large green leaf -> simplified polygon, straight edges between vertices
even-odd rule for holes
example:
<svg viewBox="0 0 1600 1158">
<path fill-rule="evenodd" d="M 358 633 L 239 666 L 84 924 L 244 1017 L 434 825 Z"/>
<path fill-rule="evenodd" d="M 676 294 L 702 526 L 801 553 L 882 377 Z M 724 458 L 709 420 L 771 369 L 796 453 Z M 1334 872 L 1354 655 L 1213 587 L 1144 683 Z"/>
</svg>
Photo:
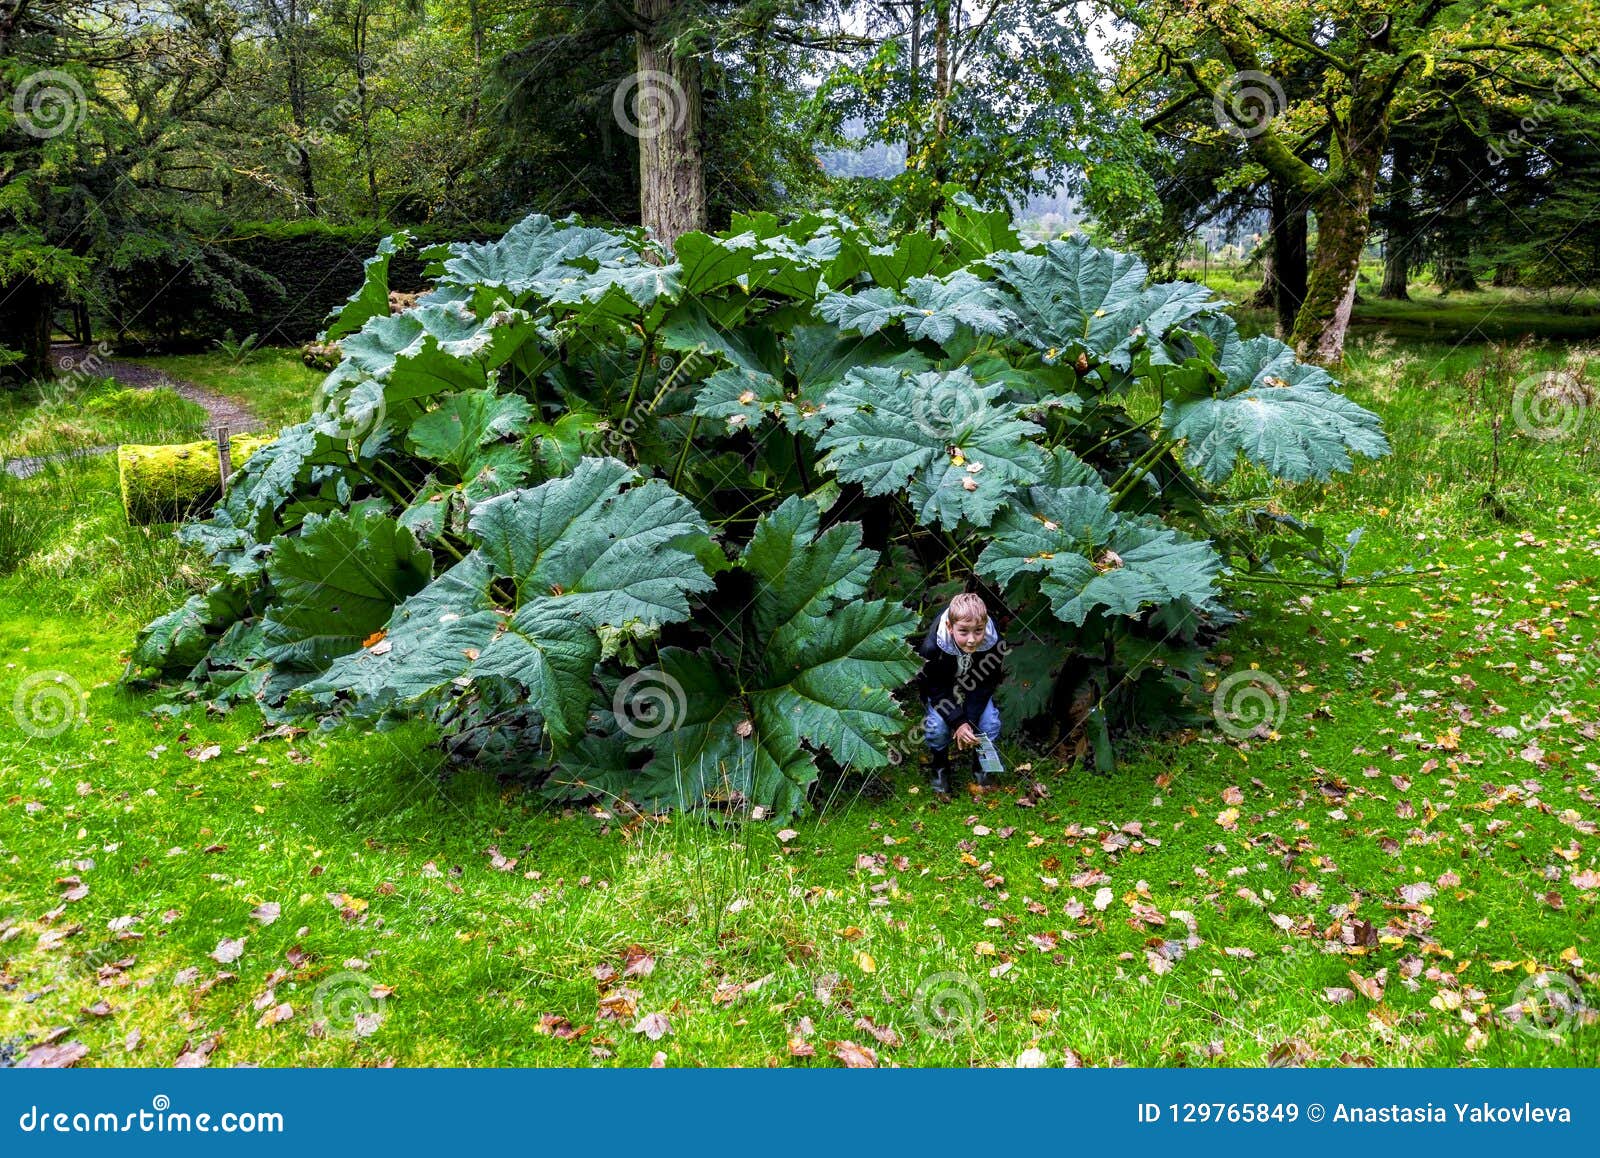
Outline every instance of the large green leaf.
<svg viewBox="0 0 1600 1158">
<path fill-rule="evenodd" d="M 557 747 L 567 747 L 582 734 L 593 695 L 590 683 L 602 650 L 598 636 L 580 617 L 579 609 L 565 600 L 542 597 L 524 603 L 482 651 L 469 670 L 473 679 L 498 678 L 513 682 L 538 709 L 546 730 Z"/>
<path fill-rule="evenodd" d="M 725 639 L 716 652 L 663 648 L 658 667 L 638 673 L 620 689 L 666 704 L 651 728 L 633 730 L 632 748 L 654 753 L 642 773 L 604 777 L 596 786 L 657 805 L 684 807 L 737 794 L 786 816 L 799 811 L 818 772 L 811 752 L 824 750 L 845 767 L 872 768 L 887 764 L 889 738 L 902 732 L 906 720 L 889 692 L 914 676 L 919 662 L 905 639 L 916 618 L 899 603 L 859 598 L 877 553 L 861 549 L 859 524 L 841 524 L 818 533 L 818 512 L 812 503 L 791 497 L 773 514 L 762 517 L 739 567 L 755 582 L 755 595 L 735 628 L 738 640 Z"/>
<path fill-rule="evenodd" d="M 1143 288 L 1149 270 L 1136 256 L 1093 247 L 1079 236 L 1048 243 L 1040 251 L 996 254 L 992 262 L 1015 295 L 1010 307 L 1020 321 L 1022 338 L 1054 358 L 1074 359 L 1081 353 L 1127 370 L 1133 347 L 1158 338 L 1183 321 L 1221 308 L 1206 287 L 1183 281 Z"/>
<path fill-rule="evenodd" d="M 616 460 L 581 458 L 573 474 L 481 503 L 474 509 L 469 527 L 480 547 L 394 611 L 380 641 L 335 663 L 324 678 L 298 693 L 302 702 L 330 703 L 341 692 L 353 695 L 362 710 L 424 700 L 485 680 L 509 683 L 536 708 L 555 744 L 566 747 L 580 736 L 592 695 L 591 677 L 605 638 L 620 628 L 642 636 L 689 615 L 687 595 L 713 585 L 685 541 L 705 534 L 706 526 L 686 500 L 657 480 L 641 481 L 631 469 Z M 515 587 L 515 607 L 497 608 L 502 579 Z"/>
<path fill-rule="evenodd" d="M 498 394 L 492 389 L 449 395 L 437 407 L 413 421 L 406 439 L 411 450 L 434 463 L 448 465 L 463 482 L 477 479 L 484 471 L 492 471 L 496 478 L 483 497 L 509 489 L 524 480 L 532 468 L 532 461 L 519 441 L 527 432 L 532 416 L 532 407 L 520 396 Z"/>
<path fill-rule="evenodd" d="M 390 314 L 388 279 L 391 258 L 410 247 L 411 235 L 403 230 L 384 238 L 379 242 L 374 255 L 364 261 L 362 285 L 352 293 L 344 304 L 329 314 L 327 327 L 317 340 L 325 342 L 333 341 L 360 330 L 369 318 Z"/>
<path fill-rule="evenodd" d="M 447 689 L 471 667 L 472 657 L 487 645 L 506 617 L 493 609 L 489 591 L 493 572 L 487 560 L 474 551 L 393 610 L 382 637 L 369 646 L 338 657 L 319 679 L 299 689 L 290 704 L 330 706 L 340 695 L 350 698 L 360 713 L 370 714 L 397 704 L 414 703 Z"/>
<path fill-rule="evenodd" d="M 1190 539 L 1156 520 L 1119 515 L 1111 509 L 1111 494 L 1102 486 L 1032 487 L 1027 496 L 997 516 L 991 529 L 993 537 L 977 560 L 978 571 L 1004 585 L 1025 573 L 1035 573 L 1055 615 L 1065 623 L 1081 626 L 1091 611 L 1101 608 L 1114 615 L 1137 616 L 1144 607 L 1185 599 L 1198 604 L 1211 598 L 1222 563 L 1208 541 Z"/>
<path fill-rule="evenodd" d="M 928 360 L 919 352 L 877 336 L 868 338 L 844 335 L 834 326 L 797 326 L 784 343 L 784 358 L 795 385 L 787 387 L 771 374 L 735 367 L 718 371 L 705 379 L 697 395 L 694 414 L 721 419 L 729 430 L 756 429 L 769 417 L 778 417 L 788 429 L 815 436 L 826 425 L 821 412 L 826 394 L 854 368 L 869 366 L 898 366 L 908 369 L 925 369 Z"/>
<path fill-rule="evenodd" d="M 504 362 L 537 331 L 528 314 L 511 309 L 494 312 L 481 320 L 463 305 L 420 305 L 402 314 L 371 317 L 360 330 L 339 342 L 346 360 L 334 373 L 348 379 L 357 374 L 384 382 L 388 405 L 451 390 L 483 389 L 490 384 L 490 372 Z"/>
<path fill-rule="evenodd" d="M 1041 428 L 1015 417 L 1017 406 L 1001 403 L 1005 390 L 1001 384 L 979 385 L 964 370 L 911 374 L 884 367 L 855 370 L 827 396 L 825 413 L 830 425 L 818 438 L 818 448 L 830 452 L 824 463 L 843 481 L 860 482 L 869 495 L 905 490 L 920 520 L 951 528 L 963 519 L 985 527 L 1020 485 L 1036 481 L 1046 466 L 1044 453 L 1032 439 Z"/>
<path fill-rule="evenodd" d="M 1243 340 L 1231 324 L 1212 328 L 1217 344 L 1216 363 L 1225 380 L 1212 396 L 1169 398 L 1162 415 L 1168 436 L 1185 441 L 1185 458 L 1208 482 L 1219 483 L 1230 477 L 1241 455 L 1287 482 L 1324 481 L 1334 472 L 1352 468 L 1351 453 L 1374 457 L 1386 456 L 1390 449 L 1378 417 L 1332 389 L 1334 382 L 1325 370 L 1296 361 L 1292 349 L 1269 335 Z"/>
<path fill-rule="evenodd" d="M 640 481 L 633 470 L 616 459 L 581 459 L 572 475 L 485 501 L 474 509 L 469 525 L 498 574 L 515 581 L 521 601 L 549 596 L 592 628 L 624 627 L 643 635 L 689 616 L 687 595 L 713 586 L 691 551 L 680 544 L 691 536 L 710 530 L 689 502 L 659 480 Z"/>
<path fill-rule="evenodd" d="M 731 366 L 759 375 L 777 369 L 779 359 L 775 340 L 770 333 L 755 327 L 735 329 L 723 324 L 697 300 L 687 300 L 674 307 L 665 317 L 658 331 L 658 340 L 665 349 L 686 354 L 721 357 Z"/>
<path fill-rule="evenodd" d="M 214 585 L 204 593 L 191 596 L 184 604 L 151 622 L 138 633 L 130 658 L 131 668 L 170 674 L 180 674 L 188 671 L 203 659 L 216 641 L 218 633 L 248 614 L 249 598 L 241 586 L 221 583 Z"/>
<path fill-rule="evenodd" d="M 1003 335 L 1015 327 L 1018 321 L 1006 306 L 1004 296 L 988 282 L 981 280 L 967 270 L 958 270 L 944 277 L 919 277 L 908 281 L 904 292 L 912 307 L 902 320 L 910 337 L 947 344 L 960 328 L 978 334 Z"/>
<path fill-rule="evenodd" d="M 337 656 L 357 649 L 362 641 L 384 626 L 399 603 L 429 583 L 433 558 L 397 520 L 365 506 L 352 513 L 308 518 L 299 535 L 279 541 L 266 570 L 273 586 L 274 600 L 265 613 L 263 638 L 266 656 L 279 664 L 303 670 L 322 670 Z"/>
<path fill-rule="evenodd" d="M 222 501 L 208 519 L 180 527 L 177 537 L 181 542 L 204 549 L 215 563 L 239 578 L 256 574 L 262 569 L 276 525 L 274 517 L 319 468 L 326 471 L 350 460 L 336 441 L 320 433 L 313 422 L 285 428 L 273 441 L 257 450 L 233 476 Z"/>
<path fill-rule="evenodd" d="M 860 528 L 857 524 L 840 523 L 819 534 L 820 514 L 815 503 L 791 495 L 775 512 L 761 519 L 741 558 L 744 567 L 761 577 L 760 592 L 751 610 L 751 625 L 757 638 L 770 639 L 781 629 L 803 630 L 807 625 L 816 626 L 835 602 L 851 602 L 864 594 L 877 560 L 877 553 L 860 547 Z"/>
<path fill-rule="evenodd" d="M 532 214 L 511 228 L 501 239 L 489 243 L 452 243 L 439 271 L 446 282 L 502 290 L 518 299 L 530 293 L 549 294 L 560 288 L 564 279 L 576 280 L 605 262 L 618 260 L 636 251 L 631 240 L 613 231 L 579 225 L 573 218 L 557 222 L 542 214 Z"/>
</svg>

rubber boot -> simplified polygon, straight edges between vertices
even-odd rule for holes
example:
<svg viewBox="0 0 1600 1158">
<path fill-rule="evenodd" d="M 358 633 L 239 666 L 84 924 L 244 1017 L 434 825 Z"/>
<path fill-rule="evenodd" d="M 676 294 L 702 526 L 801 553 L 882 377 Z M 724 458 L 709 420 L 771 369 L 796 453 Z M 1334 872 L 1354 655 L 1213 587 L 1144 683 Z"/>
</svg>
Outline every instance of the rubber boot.
<svg viewBox="0 0 1600 1158">
<path fill-rule="evenodd" d="M 933 792 L 943 795 L 949 795 L 951 790 L 950 781 L 950 767 L 949 748 L 931 751 L 930 768 L 930 785 Z"/>
</svg>

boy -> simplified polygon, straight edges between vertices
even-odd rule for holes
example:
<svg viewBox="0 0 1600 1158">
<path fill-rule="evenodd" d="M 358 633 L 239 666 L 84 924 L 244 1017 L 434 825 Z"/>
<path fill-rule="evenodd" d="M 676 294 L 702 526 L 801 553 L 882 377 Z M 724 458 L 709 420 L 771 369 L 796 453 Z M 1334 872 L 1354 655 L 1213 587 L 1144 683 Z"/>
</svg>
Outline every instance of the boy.
<svg viewBox="0 0 1600 1158">
<path fill-rule="evenodd" d="M 939 794 L 950 793 L 950 743 L 964 751 L 978 747 L 981 735 L 994 742 L 1000 733 L 1000 720 L 993 696 L 1003 676 L 1004 646 L 981 598 L 972 592 L 957 595 L 931 626 L 918 651 L 924 660 L 917 686 L 927 711 L 924 723 L 925 738 L 931 753 L 931 788 Z M 994 786 L 996 777 L 978 766 L 974 781 L 981 787 Z"/>
</svg>

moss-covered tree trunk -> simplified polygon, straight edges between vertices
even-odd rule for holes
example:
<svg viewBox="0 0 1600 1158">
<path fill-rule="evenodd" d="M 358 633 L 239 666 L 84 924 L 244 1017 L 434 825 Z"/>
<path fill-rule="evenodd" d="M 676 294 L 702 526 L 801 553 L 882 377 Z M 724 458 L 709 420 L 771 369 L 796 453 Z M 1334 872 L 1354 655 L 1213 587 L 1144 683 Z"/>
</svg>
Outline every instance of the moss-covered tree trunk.
<svg viewBox="0 0 1600 1158">
<path fill-rule="evenodd" d="M 702 130 L 703 121 L 700 59 L 692 53 L 675 51 L 670 21 L 686 0 L 635 0 L 635 13 L 643 27 L 637 36 L 634 111 L 639 126 L 641 222 L 669 246 L 685 233 L 706 228 L 707 217 Z"/>
<path fill-rule="evenodd" d="M 1362 200 L 1358 189 L 1350 189 L 1350 195 L 1335 189 L 1318 197 L 1315 208 L 1318 230 L 1318 238 L 1305 299 L 1295 320 L 1290 341 L 1301 360 L 1328 366 L 1342 360 L 1344 342 L 1353 308 L 1360 257 L 1369 233 L 1370 194 Z"/>
<path fill-rule="evenodd" d="M 1392 151 L 1392 174 L 1388 198 L 1384 274 L 1378 297 L 1387 300 L 1409 300 L 1408 281 L 1410 266 L 1410 251 L 1415 239 L 1411 201 L 1413 194 L 1412 151 L 1411 142 L 1401 139 L 1395 141 Z"/>
<path fill-rule="evenodd" d="M 1304 301 L 1300 309 L 1289 340 L 1301 360 L 1327 365 L 1342 361 L 1344 343 L 1354 303 L 1360 259 L 1371 230 L 1371 215 L 1378 175 L 1387 146 L 1389 95 L 1381 77 L 1361 83 L 1352 100 L 1348 116 L 1335 127 L 1339 179 L 1320 181 L 1312 206 L 1317 219 L 1318 237 Z"/>
</svg>

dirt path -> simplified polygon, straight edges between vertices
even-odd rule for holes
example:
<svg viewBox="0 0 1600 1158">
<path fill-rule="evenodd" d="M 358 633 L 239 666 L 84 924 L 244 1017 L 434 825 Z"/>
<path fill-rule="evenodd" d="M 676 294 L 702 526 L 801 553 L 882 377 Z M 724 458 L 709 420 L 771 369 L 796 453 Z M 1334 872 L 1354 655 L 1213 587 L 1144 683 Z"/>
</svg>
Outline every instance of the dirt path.
<svg viewBox="0 0 1600 1158">
<path fill-rule="evenodd" d="M 140 389 L 167 387 L 185 399 L 202 407 L 208 414 L 206 428 L 209 433 L 225 425 L 231 434 L 260 431 L 262 423 L 247 406 L 190 382 L 173 378 L 154 368 L 109 358 L 84 345 L 57 343 L 52 346 L 51 357 L 59 376 L 75 372 L 110 377 L 126 387 Z M 51 455 L 5 459 L 4 471 L 19 479 L 29 478 L 53 461 L 110 453 L 116 449 L 113 445 L 69 451 Z"/>
<path fill-rule="evenodd" d="M 171 377 L 154 368 L 104 357 L 87 346 L 59 343 L 52 346 L 52 359 L 60 375 L 78 371 L 113 378 L 126 387 L 145 389 L 164 386 L 205 409 L 208 415 L 207 430 L 226 425 L 231 433 L 260 431 L 262 424 L 248 407 L 237 401 L 192 383 Z"/>
</svg>

